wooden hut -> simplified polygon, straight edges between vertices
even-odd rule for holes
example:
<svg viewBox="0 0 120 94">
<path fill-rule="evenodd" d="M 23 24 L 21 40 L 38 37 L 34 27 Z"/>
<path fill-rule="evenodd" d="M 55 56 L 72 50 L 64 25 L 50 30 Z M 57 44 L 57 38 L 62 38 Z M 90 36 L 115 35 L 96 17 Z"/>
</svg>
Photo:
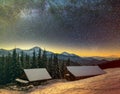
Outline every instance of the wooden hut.
<svg viewBox="0 0 120 94">
<path fill-rule="evenodd" d="M 99 75 L 106 73 L 105 72 L 97 66 L 67 66 L 67 68 L 66 79 L 72 81 L 72 80 L 76 80 L 85 78 Z"/>
<path fill-rule="evenodd" d="M 31 84 L 29 83 L 35 84 L 39 84 L 39 82 L 44 81 L 51 79 L 53 79 L 51 77 L 45 68 L 37 68 L 35 69 L 26 69 L 22 70 L 24 71 L 24 73 L 21 77 L 16 79 L 17 82 L 25 84 Z"/>
</svg>

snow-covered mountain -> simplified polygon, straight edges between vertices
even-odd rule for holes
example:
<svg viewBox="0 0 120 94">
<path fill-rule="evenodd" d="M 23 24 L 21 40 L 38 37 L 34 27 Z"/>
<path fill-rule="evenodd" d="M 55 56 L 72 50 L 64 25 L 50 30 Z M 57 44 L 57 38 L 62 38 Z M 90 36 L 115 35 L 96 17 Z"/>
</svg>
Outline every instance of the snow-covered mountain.
<svg viewBox="0 0 120 94">
<path fill-rule="evenodd" d="M 75 54 L 71 54 L 67 52 L 62 52 L 61 55 L 70 56 L 77 56 Z"/>
<path fill-rule="evenodd" d="M 110 58 L 110 59 L 109 58 L 99 57 L 81 57 L 72 53 L 64 52 L 59 54 L 58 53 L 58 58 L 62 60 L 68 60 L 70 58 L 71 61 L 76 62 L 82 64 L 89 64 L 89 63 L 93 64 L 97 64 L 105 62 L 108 60 L 110 60 L 114 60 Z M 20 54 L 18 55 L 20 55 L 22 51 L 25 53 L 23 54 L 26 54 L 32 57 L 33 55 L 34 50 L 36 54 L 36 56 L 37 56 L 39 52 L 39 48 L 41 50 L 41 54 L 43 54 L 43 49 L 42 49 L 38 47 L 34 47 L 32 48 L 27 50 L 21 50 L 23 49 L 17 48 L 16 47 L 16 52 Z M 13 49 L 11 50 L 0 49 L 0 56 L 4 55 L 8 55 L 8 53 L 11 53 L 12 55 Z M 53 55 L 54 53 L 54 52 L 46 51 L 47 57 L 50 57 L 52 53 Z"/>
</svg>

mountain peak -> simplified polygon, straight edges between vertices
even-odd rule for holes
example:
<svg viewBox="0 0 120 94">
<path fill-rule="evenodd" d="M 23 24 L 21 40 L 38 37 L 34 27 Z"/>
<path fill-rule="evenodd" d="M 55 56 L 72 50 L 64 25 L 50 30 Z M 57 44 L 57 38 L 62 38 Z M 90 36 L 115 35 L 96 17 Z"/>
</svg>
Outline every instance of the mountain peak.
<svg viewBox="0 0 120 94">
<path fill-rule="evenodd" d="M 36 46 L 30 49 L 31 50 L 37 50 L 42 49 L 40 47 Z"/>
<path fill-rule="evenodd" d="M 40 49 L 40 47 L 36 46 L 32 48 L 36 49 Z"/>
<path fill-rule="evenodd" d="M 67 52 L 63 52 L 60 54 L 67 56 L 76 56 L 73 54 L 71 54 Z"/>
</svg>

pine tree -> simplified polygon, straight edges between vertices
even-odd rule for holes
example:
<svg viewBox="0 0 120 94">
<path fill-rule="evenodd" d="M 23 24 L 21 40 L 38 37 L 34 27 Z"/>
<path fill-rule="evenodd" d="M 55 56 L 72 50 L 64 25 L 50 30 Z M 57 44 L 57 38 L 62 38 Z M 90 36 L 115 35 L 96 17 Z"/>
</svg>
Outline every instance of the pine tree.
<svg viewBox="0 0 120 94">
<path fill-rule="evenodd" d="M 54 73 L 53 70 L 54 72 L 53 61 L 53 55 L 52 53 L 48 61 L 48 71 L 51 76 L 54 77 Z"/>
<path fill-rule="evenodd" d="M 12 83 L 14 81 L 15 79 L 16 78 L 20 76 L 20 69 L 21 71 L 19 63 L 17 59 L 17 55 L 16 50 L 15 48 L 13 51 L 12 57 L 12 61 L 10 66 L 11 70 L 10 73 L 11 79 L 10 79 Z"/>
<path fill-rule="evenodd" d="M 20 63 L 21 68 L 24 68 L 24 52 L 22 50 L 20 59 L 21 65 Z"/>
<path fill-rule="evenodd" d="M 31 68 L 37 68 L 36 59 L 36 54 L 34 49 L 33 54 L 32 61 Z"/>
<path fill-rule="evenodd" d="M 61 66 L 61 70 L 62 78 L 65 78 L 66 75 L 65 75 L 67 72 L 67 68 L 66 61 L 62 61 Z"/>
<path fill-rule="evenodd" d="M 65 65 L 70 66 L 71 61 L 70 58 L 68 58 L 67 63 L 67 64 Z"/>
<path fill-rule="evenodd" d="M 41 53 L 41 49 L 39 49 L 39 51 L 37 61 L 38 67 L 40 68 L 44 67 L 42 60 Z"/>
<path fill-rule="evenodd" d="M 0 62 L 0 84 L 3 84 L 4 80 L 4 76 L 3 78 L 4 72 L 3 71 L 4 69 L 3 64 L 4 63 Z"/>
<path fill-rule="evenodd" d="M 31 64 L 30 66 L 30 59 L 29 55 L 26 54 L 25 59 L 25 66 L 23 66 L 27 69 L 30 68 Z"/>
<path fill-rule="evenodd" d="M 6 56 L 2 55 L 2 60 L 3 64 L 5 61 L 5 57 Z"/>
<path fill-rule="evenodd" d="M 10 53 L 9 52 L 7 57 L 6 55 L 6 61 L 7 61 L 5 65 L 5 70 L 6 78 L 5 76 L 6 80 L 6 83 L 10 83 L 11 79 L 11 74 L 10 74 L 12 70 L 11 68 L 12 64 L 11 65 L 12 61 L 12 58 Z"/>
<path fill-rule="evenodd" d="M 23 72 L 24 64 L 23 64 L 23 67 L 21 67 L 20 56 L 19 53 L 17 54 L 17 64 L 19 69 L 18 69 L 18 76 L 22 75 Z M 23 59 L 24 59 L 24 56 Z M 24 62 L 23 63 L 24 63 Z"/>
<path fill-rule="evenodd" d="M 58 79 L 56 78 L 60 78 L 59 66 L 58 55 L 56 54 L 55 53 L 53 61 L 54 73 L 53 78 Z"/>
<path fill-rule="evenodd" d="M 43 52 L 42 59 L 42 63 L 41 68 L 47 68 L 47 55 L 45 49 Z"/>
<path fill-rule="evenodd" d="M 2 56 L 1 60 L 2 59 L 0 63 L 0 84 L 5 84 L 5 56 L 3 54 Z"/>
</svg>

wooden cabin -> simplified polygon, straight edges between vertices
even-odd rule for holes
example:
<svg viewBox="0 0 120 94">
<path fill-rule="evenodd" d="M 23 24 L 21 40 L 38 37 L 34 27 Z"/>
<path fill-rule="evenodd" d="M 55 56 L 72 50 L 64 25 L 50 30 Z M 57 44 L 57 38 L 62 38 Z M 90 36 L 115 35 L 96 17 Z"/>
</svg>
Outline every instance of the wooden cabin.
<svg viewBox="0 0 120 94">
<path fill-rule="evenodd" d="M 23 84 L 31 84 L 29 83 L 35 84 L 39 84 L 40 82 L 52 79 L 48 72 L 45 68 L 36 68 L 34 69 L 26 69 L 22 70 L 24 71 L 23 75 L 19 78 L 16 79 L 17 82 Z"/>
<path fill-rule="evenodd" d="M 67 66 L 67 72 L 65 76 L 67 80 L 72 81 L 86 78 L 95 76 L 100 75 L 106 73 L 104 71 L 97 66 Z"/>
</svg>

